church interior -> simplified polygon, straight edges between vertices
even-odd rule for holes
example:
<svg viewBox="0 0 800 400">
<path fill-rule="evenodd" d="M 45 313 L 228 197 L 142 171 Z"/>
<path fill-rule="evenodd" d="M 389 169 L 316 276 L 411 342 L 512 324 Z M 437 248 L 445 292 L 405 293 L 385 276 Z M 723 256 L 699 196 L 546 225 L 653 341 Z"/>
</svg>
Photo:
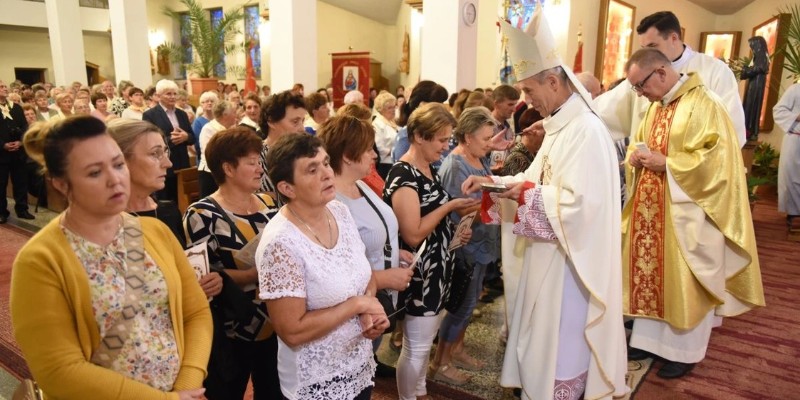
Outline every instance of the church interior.
<svg viewBox="0 0 800 400">
<path fill-rule="evenodd" d="M 687 46 L 741 69 L 752 57 L 748 40 L 757 34 L 765 37 L 771 58 L 759 132 L 741 150 L 749 174 L 770 170 L 777 178 L 777 160 L 786 132 L 773 119 L 771 110 L 789 87 L 800 81 L 800 71 L 791 72 L 791 62 L 777 49 L 786 44 L 785 32 L 800 16 L 787 14 L 798 5 L 788 0 L 472 0 L 196 0 L 214 21 L 235 10 L 243 14 L 221 62 L 213 67 L 214 78 L 228 86 L 269 88 L 274 95 L 302 84 L 306 94 L 333 86 L 333 104 L 341 105 L 346 89 L 396 93 L 397 87 L 412 88 L 422 80 L 434 80 L 452 94 L 481 87 L 487 91 L 508 82 L 506 42 L 499 29 L 498 18 L 522 28 L 539 7 L 549 22 L 560 58 L 576 72 L 592 73 L 605 89 L 625 76 L 625 61 L 641 47 L 635 28 L 643 17 L 661 11 L 672 11 L 681 22 L 681 40 Z M 0 79 L 7 84 L 16 81 L 29 85 L 47 82 L 68 88 L 75 81 L 85 86 L 127 80 L 143 90 L 166 78 L 187 89 L 189 103 L 197 108 L 202 90 L 194 87 L 197 74 L 173 57 L 192 58 L 190 33 L 180 15 L 187 10 L 182 0 L 0 0 Z M 729 318 L 712 332 L 706 360 L 684 379 L 666 380 L 654 376 L 660 360 L 629 361 L 626 383 L 632 390 L 625 399 L 800 399 L 800 383 L 795 377 L 800 371 L 800 327 L 795 320 L 800 282 L 800 227 L 786 227 L 786 214 L 778 212 L 776 183 L 751 188 L 759 199 L 751 204 L 767 306 L 739 317 Z M 464 342 L 485 364 L 484 368 L 470 373 L 471 381 L 459 385 L 429 381 L 428 392 L 432 399 L 515 399 L 515 392 L 498 384 L 506 343 L 501 339 L 506 313 L 502 294 L 478 303 Z M 64 204 L 51 210 L 37 207 L 36 221 L 16 220 L 0 227 L 0 322 L 0 399 L 11 399 L 15 388 L 30 374 L 11 333 L 8 300 L 12 261 L 27 239 L 62 210 Z M 372 399 L 397 399 L 394 378 L 378 377 Z M 376 355 L 384 364 L 395 365 L 400 355 L 386 335 Z M 747 80 L 740 80 L 740 96 L 745 94 Z M 354 72 L 359 82 L 347 77 Z"/>
</svg>

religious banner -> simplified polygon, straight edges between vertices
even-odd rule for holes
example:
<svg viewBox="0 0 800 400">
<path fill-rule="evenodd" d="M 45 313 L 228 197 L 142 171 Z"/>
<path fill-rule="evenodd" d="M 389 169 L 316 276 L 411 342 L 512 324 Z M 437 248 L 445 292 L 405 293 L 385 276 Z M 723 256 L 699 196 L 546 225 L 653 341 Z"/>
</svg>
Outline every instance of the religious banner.
<svg viewBox="0 0 800 400">
<path fill-rule="evenodd" d="M 331 53 L 333 75 L 332 79 L 334 108 L 342 107 L 345 94 L 352 90 L 358 90 L 363 94 L 365 99 L 369 99 L 370 75 L 370 52 L 350 52 L 346 53 Z"/>
</svg>

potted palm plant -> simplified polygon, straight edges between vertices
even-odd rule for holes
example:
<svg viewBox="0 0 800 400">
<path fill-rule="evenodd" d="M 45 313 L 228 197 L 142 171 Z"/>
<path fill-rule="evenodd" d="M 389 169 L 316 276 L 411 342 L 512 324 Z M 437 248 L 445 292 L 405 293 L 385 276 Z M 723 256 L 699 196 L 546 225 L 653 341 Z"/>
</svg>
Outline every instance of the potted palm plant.
<svg viewBox="0 0 800 400">
<path fill-rule="evenodd" d="M 207 90 L 216 89 L 218 78 L 215 72 L 215 67 L 224 60 L 225 56 L 241 50 L 241 46 L 234 43 L 235 38 L 242 32 L 240 22 L 244 20 L 244 4 L 228 10 L 216 24 L 212 24 L 209 11 L 203 8 L 202 4 L 197 0 L 179 0 L 180 4 L 186 7 L 187 11 L 178 11 L 165 5 L 162 9 L 163 13 L 179 22 L 185 16 L 187 24 L 182 28 L 188 30 L 188 37 L 192 47 L 192 56 L 190 60 L 184 60 L 184 49 L 182 45 L 171 42 L 164 45 L 172 61 L 184 65 L 192 85 L 192 93 L 199 94 Z M 235 73 L 241 73 L 242 66 L 226 66 L 226 70 Z"/>
<path fill-rule="evenodd" d="M 785 30 L 783 45 L 778 51 L 782 52 L 784 56 L 784 68 L 790 73 L 790 77 L 794 80 L 800 79 L 800 4 L 793 4 L 781 9 L 780 13 L 790 14 L 789 22 L 788 26 Z"/>
</svg>

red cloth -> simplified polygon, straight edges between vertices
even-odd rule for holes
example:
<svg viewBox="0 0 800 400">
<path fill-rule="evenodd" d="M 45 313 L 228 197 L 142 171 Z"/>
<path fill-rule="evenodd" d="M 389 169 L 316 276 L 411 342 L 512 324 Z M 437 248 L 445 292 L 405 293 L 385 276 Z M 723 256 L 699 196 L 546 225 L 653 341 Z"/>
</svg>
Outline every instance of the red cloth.
<svg viewBox="0 0 800 400">
<path fill-rule="evenodd" d="M 246 93 L 258 93 L 258 89 L 256 80 L 255 76 L 255 72 L 252 60 L 251 53 L 255 45 L 251 42 L 249 47 L 246 53 L 246 75 L 244 88 Z"/>
<path fill-rule="evenodd" d="M 362 181 L 368 185 L 379 197 L 383 197 L 383 191 L 385 184 L 384 180 L 380 176 L 377 171 L 375 165 L 373 164 L 370 174 L 363 178 Z"/>
<path fill-rule="evenodd" d="M 574 61 L 573 67 L 573 71 L 576 75 L 577 74 L 582 72 L 582 60 L 583 46 L 583 42 L 579 42 L 578 47 Z"/>
</svg>

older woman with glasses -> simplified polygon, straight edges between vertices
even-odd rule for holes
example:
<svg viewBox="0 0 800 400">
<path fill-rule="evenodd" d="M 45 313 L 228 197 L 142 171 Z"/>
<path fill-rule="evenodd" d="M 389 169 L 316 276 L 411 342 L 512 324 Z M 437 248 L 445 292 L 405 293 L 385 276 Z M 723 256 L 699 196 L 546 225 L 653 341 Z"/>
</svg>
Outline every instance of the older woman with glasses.
<svg viewBox="0 0 800 400">
<path fill-rule="evenodd" d="M 167 170 L 172 164 L 169 159 L 169 148 L 166 144 L 162 133 L 156 126 L 146 121 L 127 119 L 117 119 L 108 123 L 108 132 L 121 148 L 130 171 L 131 186 L 129 202 L 126 211 L 134 215 L 153 217 L 162 221 L 170 228 L 182 245 L 185 244 L 181 213 L 173 202 L 165 201 L 156 201 L 152 195 L 159 190 L 163 189 Z"/>
<path fill-rule="evenodd" d="M 268 156 L 269 174 L 286 204 L 267 226 L 256 253 L 259 278 L 260 297 L 266 301 L 272 321 L 280 339 L 278 352 L 281 388 L 285 397 L 292 399 L 315 399 L 368 400 L 370 396 L 375 367 L 370 340 L 377 338 L 389 325 L 384 309 L 375 297 L 376 285 L 357 226 L 347 206 L 335 200 L 334 174 L 327 154 L 318 138 L 306 134 L 285 136 L 272 147 Z"/>
</svg>

